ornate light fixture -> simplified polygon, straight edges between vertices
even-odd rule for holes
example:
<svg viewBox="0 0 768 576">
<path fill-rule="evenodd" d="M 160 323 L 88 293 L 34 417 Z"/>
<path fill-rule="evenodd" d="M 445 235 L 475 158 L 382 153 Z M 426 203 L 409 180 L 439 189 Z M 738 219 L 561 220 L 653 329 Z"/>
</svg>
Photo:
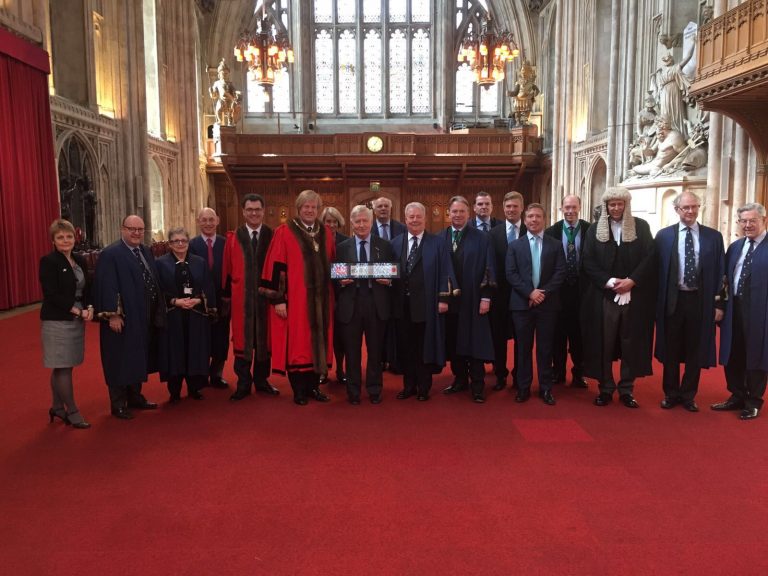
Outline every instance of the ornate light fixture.
<svg viewBox="0 0 768 576">
<path fill-rule="evenodd" d="M 258 23 L 256 31 L 252 33 L 242 33 L 234 49 L 234 55 L 238 62 L 246 61 L 253 80 L 263 87 L 273 86 L 276 80 L 283 72 L 285 63 L 290 64 L 294 63 L 294 53 L 291 45 L 286 35 L 278 24 L 267 12 L 265 5 L 262 15 L 262 20 Z"/>
<path fill-rule="evenodd" d="M 489 21 L 483 19 L 479 35 L 473 29 L 468 32 L 461 44 L 457 58 L 460 67 L 466 62 L 475 75 L 475 82 L 482 87 L 488 88 L 496 82 L 500 82 L 504 79 L 506 64 L 519 56 L 520 52 L 512 33 L 505 30 L 498 34 L 489 26 Z"/>
</svg>

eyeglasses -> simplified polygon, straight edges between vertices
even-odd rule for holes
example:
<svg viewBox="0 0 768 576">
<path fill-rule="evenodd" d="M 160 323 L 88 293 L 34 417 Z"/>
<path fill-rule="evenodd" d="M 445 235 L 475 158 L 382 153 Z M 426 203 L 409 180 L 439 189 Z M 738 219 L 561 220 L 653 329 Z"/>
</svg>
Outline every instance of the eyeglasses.
<svg viewBox="0 0 768 576">
<path fill-rule="evenodd" d="M 185 238 L 180 238 L 176 239 L 170 240 L 169 241 L 170 244 L 178 244 L 182 245 L 186 244 L 190 241 L 189 240 Z"/>
<path fill-rule="evenodd" d="M 759 220 L 759 219 L 754 218 L 752 219 L 738 219 L 737 221 L 740 225 L 744 226 L 749 225 L 754 225 L 758 224 Z"/>
<path fill-rule="evenodd" d="M 677 209 L 683 212 L 694 212 L 698 210 L 699 209 L 699 205 L 696 205 L 692 206 L 678 206 Z"/>
<path fill-rule="evenodd" d="M 131 227 L 123 226 L 123 228 L 131 233 L 135 234 L 136 233 L 143 233 L 146 229 L 142 227 Z"/>
</svg>

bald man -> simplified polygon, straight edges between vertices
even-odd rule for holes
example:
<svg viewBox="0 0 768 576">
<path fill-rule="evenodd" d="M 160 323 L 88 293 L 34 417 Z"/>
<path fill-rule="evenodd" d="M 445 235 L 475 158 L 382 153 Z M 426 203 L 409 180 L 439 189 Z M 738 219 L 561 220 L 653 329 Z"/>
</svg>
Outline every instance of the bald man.
<svg viewBox="0 0 768 576">
<path fill-rule="evenodd" d="M 223 287 L 222 282 L 222 265 L 226 240 L 224 236 L 217 234 L 217 228 L 220 221 L 218 215 L 212 208 L 206 207 L 198 212 L 197 221 L 200 234 L 191 240 L 189 246 L 190 253 L 202 257 L 207 263 L 213 279 L 215 294 L 215 304 L 209 303 L 209 307 L 215 306 L 219 313 L 218 320 L 211 324 L 211 352 L 209 368 L 209 385 L 214 388 L 227 389 L 228 383 L 223 379 L 222 374 L 229 350 L 230 311 L 222 306 Z"/>
</svg>

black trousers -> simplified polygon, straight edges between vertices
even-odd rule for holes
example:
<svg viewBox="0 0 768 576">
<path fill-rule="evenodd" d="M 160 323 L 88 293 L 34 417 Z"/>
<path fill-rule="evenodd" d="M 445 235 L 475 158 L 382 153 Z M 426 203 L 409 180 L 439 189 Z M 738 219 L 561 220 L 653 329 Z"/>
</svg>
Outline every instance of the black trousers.
<svg viewBox="0 0 768 576">
<path fill-rule="evenodd" d="M 362 343 L 364 335 L 367 354 L 365 385 L 368 396 L 377 396 L 381 394 L 382 388 L 382 361 L 383 343 L 386 326 L 386 322 L 379 319 L 375 307 L 371 291 L 363 288 L 352 287 L 347 289 L 357 290 L 357 296 L 355 300 L 355 307 L 352 319 L 349 323 L 340 325 L 346 360 L 347 394 L 350 399 L 359 399 L 362 385 Z"/>
<path fill-rule="evenodd" d="M 493 364 L 495 376 L 499 379 L 505 379 L 510 372 L 507 368 L 508 354 L 508 343 L 510 336 L 512 321 L 511 314 L 508 309 L 508 303 L 494 300 L 492 303 L 490 313 L 490 320 L 494 351 L 494 360 Z M 517 369 L 515 365 L 511 371 L 513 382 L 516 382 L 516 375 Z"/>
<path fill-rule="evenodd" d="M 623 352 L 631 347 L 630 305 L 620 306 L 604 296 L 603 301 L 603 323 L 602 376 L 599 382 L 599 393 L 613 394 L 618 387 L 619 395 L 633 394 L 634 388 L 634 372 Z M 618 386 L 614 380 L 612 367 L 614 354 L 617 344 L 622 352 L 620 362 L 620 380 Z"/>
<path fill-rule="evenodd" d="M 295 399 L 306 399 L 314 390 L 318 390 L 319 386 L 320 375 L 314 372 L 310 371 L 308 372 L 288 372 L 287 376 L 293 392 Z"/>
<path fill-rule="evenodd" d="M 580 303 L 578 286 L 563 285 L 560 292 L 561 304 L 554 336 L 553 357 L 554 379 L 559 382 L 565 382 L 567 358 L 569 351 L 573 365 L 571 373 L 574 381 L 583 377 L 583 352 L 580 322 Z"/>
<path fill-rule="evenodd" d="M 122 386 L 108 387 L 111 408 L 113 411 L 122 408 L 142 405 L 146 400 L 142 393 L 142 383 L 137 383 L 126 386 Z"/>
<path fill-rule="evenodd" d="M 763 397 L 765 392 L 768 373 L 762 370 L 747 369 L 746 364 L 747 336 L 746 336 L 750 321 L 762 322 L 762 319 L 752 319 L 744 315 L 749 313 L 748 307 L 744 305 L 743 299 L 734 296 L 734 302 L 731 351 L 728 363 L 725 367 L 725 375 L 728 389 L 734 398 L 742 403 L 746 409 L 761 408 L 763 404 Z"/>
<path fill-rule="evenodd" d="M 180 396 L 183 381 L 186 380 L 187 384 L 188 393 L 192 393 L 199 390 L 205 386 L 207 378 L 205 375 L 196 375 L 192 376 L 178 375 L 168 376 L 167 387 L 170 395 L 174 397 Z"/>
<path fill-rule="evenodd" d="M 664 334 L 665 342 L 665 361 L 663 365 L 663 376 L 662 383 L 665 397 L 685 402 L 694 400 L 698 390 L 701 369 L 700 362 L 699 338 L 703 323 L 701 316 L 701 299 L 699 291 L 678 291 L 677 302 L 674 312 L 666 317 Z M 680 378 L 680 365 L 681 361 L 685 366 L 682 382 Z"/>
<path fill-rule="evenodd" d="M 257 386 L 266 382 L 270 372 L 271 364 L 270 360 L 261 361 L 255 360 L 255 353 L 249 358 L 236 355 L 234 361 L 234 370 L 237 376 L 237 391 L 243 391 L 250 392 L 252 385 Z"/>
<path fill-rule="evenodd" d="M 424 363 L 424 342 L 426 322 L 411 322 L 410 303 L 407 297 L 404 307 L 404 316 L 399 323 L 399 355 L 402 365 L 403 373 L 404 393 L 428 396 L 431 389 L 433 372 L 436 366 Z"/>
<path fill-rule="evenodd" d="M 455 384 L 460 387 L 465 387 L 470 384 L 472 394 L 482 394 L 484 387 L 485 366 L 483 361 L 467 356 L 461 355 L 456 352 L 457 342 L 457 336 L 460 329 L 459 322 L 459 314 L 450 313 L 445 316 L 446 334 L 446 351 L 450 361 L 451 370 L 455 378 Z"/>
<path fill-rule="evenodd" d="M 536 345 L 536 358 L 539 393 L 551 390 L 553 377 L 552 364 L 552 337 L 554 333 L 557 316 L 557 311 L 535 307 L 520 311 L 515 311 L 513 316 L 515 331 L 515 362 L 517 369 L 517 388 L 521 391 L 530 390 L 533 379 L 533 354 L 534 338 Z"/>
</svg>

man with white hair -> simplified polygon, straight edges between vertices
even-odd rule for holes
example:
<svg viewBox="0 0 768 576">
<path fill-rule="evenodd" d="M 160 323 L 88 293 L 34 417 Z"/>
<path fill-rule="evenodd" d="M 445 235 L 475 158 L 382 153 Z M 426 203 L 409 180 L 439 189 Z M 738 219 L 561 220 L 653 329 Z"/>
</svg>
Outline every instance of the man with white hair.
<svg viewBox="0 0 768 576">
<path fill-rule="evenodd" d="M 638 404 L 633 395 L 635 378 L 652 374 L 652 352 L 657 278 L 654 242 L 647 222 L 631 215 L 631 193 L 625 187 L 610 187 L 602 196 L 603 209 L 599 221 L 587 231 L 582 261 L 583 272 L 587 280 L 581 309 L 584 347 L 584 375 L 599 380 L 599 394 L 593 403 L 603 407 L 612 401 L 613 393 L 618 389 L 620 401 L 629 408 L 637 408 Z M 612 370 L 612 360 L 621 359 L 620 380 L 616 384 Z"/>
</svg>

